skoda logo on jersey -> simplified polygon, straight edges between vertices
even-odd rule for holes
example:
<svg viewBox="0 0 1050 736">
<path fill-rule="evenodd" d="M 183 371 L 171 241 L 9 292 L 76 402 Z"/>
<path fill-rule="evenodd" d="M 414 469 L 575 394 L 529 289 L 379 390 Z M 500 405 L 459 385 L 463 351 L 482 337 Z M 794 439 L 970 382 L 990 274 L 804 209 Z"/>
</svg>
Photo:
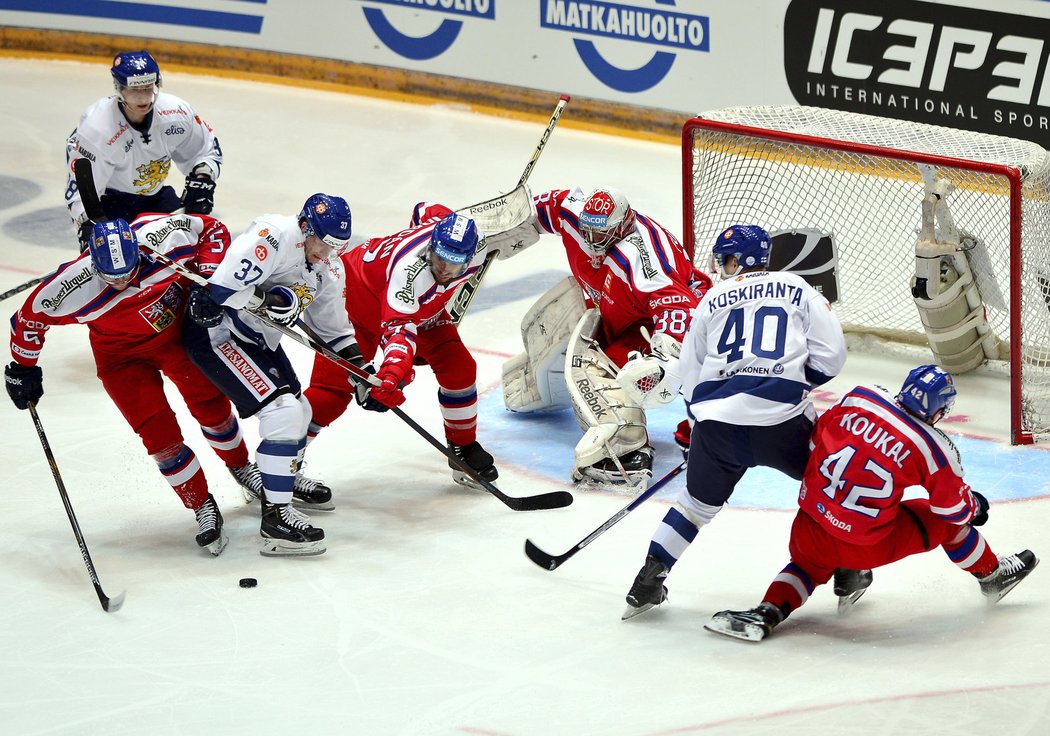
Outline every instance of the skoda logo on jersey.
<svg viewBox="0 0 1050 736">
<path fill-rule="evenodd" d="M 665 48 L 709 52 L 709 17 L 671 11 L 658 7 L 636 6 L 598 0 L 540 0 L 541 27 L 569 32 L 575 36 L 585 35 L 631 41 Z M 660 83 L 669 72 L 677 54 L 662 50 L 655 51 L 649 59 L 637 68 L 625 69 L 612 64 L 601 55 L 593 41 L 573 38 L 577 52 L 587 69 L 603 84 L 619 92 L 636 93 L 650 89 Z M 675 6 L 675 0 L 651 0 L 656 6 Z"/>
<path fill-rule="evenodd" d="M 415 36 L 402 33 L 388 20 L 384 11 L 378 8 L 365 7 L 363 11 L 367 23 L 382 43 L 399 55 L 417 61 L 432 59 L 446 52 L 456 40 L 463 24 L 460 20 L 444 19 L 433 32 L 423 36 Z M 435 11 L 445 14 L 490 19 L 495 19 L 495 0 L 361 0 L 370 4 L 390 5 L 411 8 L 413 15 L 418 15 L 419 11 Z"/>
</svg>

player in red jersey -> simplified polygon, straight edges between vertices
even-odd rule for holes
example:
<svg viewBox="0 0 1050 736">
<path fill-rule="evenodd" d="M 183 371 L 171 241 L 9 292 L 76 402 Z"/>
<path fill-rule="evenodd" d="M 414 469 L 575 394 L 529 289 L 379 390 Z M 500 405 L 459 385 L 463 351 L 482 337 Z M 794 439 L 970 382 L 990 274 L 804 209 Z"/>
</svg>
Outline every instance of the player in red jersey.
<svg viewBox="0 0 1050 736">
<path fill-rule="evenodd" d="M 505 406 L 512 411 L 529 412 L 571 403 L 585 435 L 576 448 L 573 481 L 589 479 L 601 484 L 646 484 L 651 476 L 653 451 L 648 442 L 643 407 L 668 403 L 677 395 L 677 362 L 692 310 L 712 281 L 695 267 L 676 237 L 654 220 L 632 209 L 624 195 L 612 188 L 600 188 L 587 195 L 579 188 L 551 190 L 535 196 L 537 231 L 562 237 L 572 276 L 549 290 L 531 309 L 521 324 L 526 351 L 503 365 Z M 688 424 L 683 421 L 675 438 L 688 447 Z"/>
<path fill-rule="evenodd" d="M 799 495 L 800 509 L 793 524 L 789 546 L 791 561 L 770 584 L 760 605 L 748 611 L 720 611 L 705 626 L 712 631 L 747 640 L 760 640 L 807 600 L 815 587 L 829 581 L 838 567 L 859 570 L 878 567 L 940 546 L 957 566 L 973 575 L 990 604 L 998 601 L 1034 569 L 1039 561 L 1029 549 L 999 559 L 976 528 L 988 521 L 988 502 L 965 482 L 958 452 L 947 436 L 933 426 L 950 412 L 957 393 L 951 375 L 934 365 L 923 365 L 911 371 L 896 398 L 877 387 L 857 386 L 818 419 L 812 438 L 813 447 Z M 929 497 L 903 500 L 904 490 L 915 485 L 925 489 Z"/>
<path fill-rule="evenodd" d="M 499 477 L 492 456 L 476 441 L 477 412 L 476 363 L 464 345 L 445 308 L 458 286 L 483 265 L 486 253 L 474 221 L 438 204 L 418 203 L 414 209 L 410 227 L 387 237 L 375 238 L 341 256 L 346 270 L 346 307 L 365 361 L 376 359 L 375 373 L 383 386 L 359 389 L 358 402 L 366 409 L 384 411 L 405 401 L 403 390 L 414 378 L 413 364 L 429 364 L 435 374 L 448 447 L 489 483 Z M 319 355 L 315 360 L 309 388 L 304 393 L 313 408 L 310 437 L 340 416 L 356 393 L 345 371 Z M 473 486 L 473 480 L 455 467 L 452 474 L 457 483 Z"/>
<path fill-rule="evenodd" d="M 11 321 L 11 363 L 5 369 L 5 383 L 11 399 L 20 410 L 43 396 L 42 371 L 37 363 L 50 326 L 86 323 L 99 380 L 185 506 L 194 511 L 200 528 L 195 541 L 217 556 L 226 545 L 222 518 L 194 452 L 186 444 L 163 389 L 163 375 L 176 385 L 208 442 L 241 484 L 261 483 L 257 469 L 249 463 L 247 448 L 228 400 L 190 363 L 180 343 L 180 327 L 184 317 L 187 291 L 185 280 L 140 252 L 137 238 L 149 241 L 156 250 L 204 275 L 211 274 L 231 240 L 223 223 L 205 215 L 147 215 L 135 221 L 134 230 L 122 219 L 95 224 L 87 252 L 62 266 L 33 291 Z"/>
</svg>

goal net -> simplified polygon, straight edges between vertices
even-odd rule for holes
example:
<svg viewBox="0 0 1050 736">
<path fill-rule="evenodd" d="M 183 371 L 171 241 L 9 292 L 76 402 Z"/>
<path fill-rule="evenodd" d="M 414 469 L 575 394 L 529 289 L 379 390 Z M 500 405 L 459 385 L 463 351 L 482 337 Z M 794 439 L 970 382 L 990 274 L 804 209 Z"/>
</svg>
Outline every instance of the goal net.
<svg viewBox="0 0 1050 736">
<path fill-rule="evenodd" d="M 845 329 L 918 345 L 927 345 L 927 336 L 911 291 L 924 190 L 923 172 L 951 182 L 950 209 L 957 228 L 970 236 L 968 253 L 997 356 L 988 362 L 1007 369 L 1011 383 L 1011 438 L 1017 444 L 1050 437 L 1050 155 L 1036 144 L 1009 138 L 819 108 L 762 106 L 730 108 L 708 112 L 688 121 L 683 128 L 684 242 L 699 266 L 706 269 L 710 246 L 719 232 L 734 223 L 760 224 L 774 236 L 773 263 L 797 272 L 825 291 Z M 776 253 L 785 236 L 792 239 L 788 263 Z"/>
</svg>

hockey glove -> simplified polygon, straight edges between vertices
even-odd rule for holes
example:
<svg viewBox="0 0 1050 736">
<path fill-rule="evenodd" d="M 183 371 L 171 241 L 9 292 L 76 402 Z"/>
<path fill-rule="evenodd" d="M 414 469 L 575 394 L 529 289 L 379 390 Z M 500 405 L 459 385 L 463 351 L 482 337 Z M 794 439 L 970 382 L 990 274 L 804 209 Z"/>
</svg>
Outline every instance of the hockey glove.
<svg viewBox="0 0 1050 736">
<path fill-rule="evenodd" d="M 207 215 L 212 212 L 214 204 L 214 195 L 216 184 L 210 177 L 201 174 L 191 175 L 186 179 L 185 189 L 182 198 L 185 214 L 202 214 Z"/>
<path fill-rule="evenodd" d="M 90 220 L 86 220 L 78 226 L 78 238 L 81 254 L 89 248 L 93 235 L 93 229 L 94 225 Z"/>
<path fill-rule="evenodd" d="M 26 366 L 13 362 L 5 367 L 5 383 L 7 391 L 12 401 L 19 410 L 27 410 L 30 403 L 36 404 L 44 393 L 42 383 L 42 369 L 38 366 Z"/>
<path fill-rule="evenodd" d="M 685 419 L 678 424 L 674 435 L 674 441 L 681 451 L 683 455 L 683 459 L 687 461 L 689 453 L 691 439 L 692 423 L 691 419 Z"/>
<path fill-rule="evenodd" d="M 982 526 L 987 522 L 990 505 L 986 498 L 980 493 L 972 490 L 971 492 L 978 504 L 978 512 L 970 522 L 971 526 Z"/>
<path fill-rule="evenodd" d="M 188 303 L 188 311 L 192 320 L 199 325 L 206 328 L 213 328 L 221 323 L 226 310 L 212 298 L 208 289 L 194 283 L 190 288 Z"/>
<path fill-rule="evenodd" d="M 295 323 L 303 309 L 301 301 L 294 291 L 284 286 L 277 286 L 265 293 L 257 289 L 254 296 L 248 302 L 247 309 L 259 315 L 267 317 L 277 323 L 282 325 L 289 326 Z"/>
<path fill-rule="evenodd" d="M 373 387 L 370 383 L 352 377 L 351 380 L 354 386 L 356 403 L 367 411 L 386 412 L 390 407 L 374 398 L 371 392 L 381 387 Z M 375 367 L 370 364 L 363 367 L 363 370 L 372 375 L 375 375 L 376 371 Z"/>
</svg>

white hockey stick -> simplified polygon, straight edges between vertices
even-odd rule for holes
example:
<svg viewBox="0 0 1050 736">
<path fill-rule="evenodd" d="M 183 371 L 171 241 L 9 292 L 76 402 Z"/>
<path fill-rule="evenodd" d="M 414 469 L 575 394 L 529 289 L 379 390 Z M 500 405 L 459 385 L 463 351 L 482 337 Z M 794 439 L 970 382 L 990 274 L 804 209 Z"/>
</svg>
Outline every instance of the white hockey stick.
<svg viewBox="0 0 1050 736">
<path fill-rule="evenodd" d="M 453 323 L 457 325 L 461 322 L 474 299 L 482 281 L 496 257 L 496 252 L 489 252 L 481 268 L 469 279 L 460 286 L 455 296 L 450 302 L 447 310 Z M 516 188 L 520 188 L 525 185 L 561 115 L 570 99 L 569 95 L 562 94 L 544 132 L 521 176 Z"/>
</svg>

